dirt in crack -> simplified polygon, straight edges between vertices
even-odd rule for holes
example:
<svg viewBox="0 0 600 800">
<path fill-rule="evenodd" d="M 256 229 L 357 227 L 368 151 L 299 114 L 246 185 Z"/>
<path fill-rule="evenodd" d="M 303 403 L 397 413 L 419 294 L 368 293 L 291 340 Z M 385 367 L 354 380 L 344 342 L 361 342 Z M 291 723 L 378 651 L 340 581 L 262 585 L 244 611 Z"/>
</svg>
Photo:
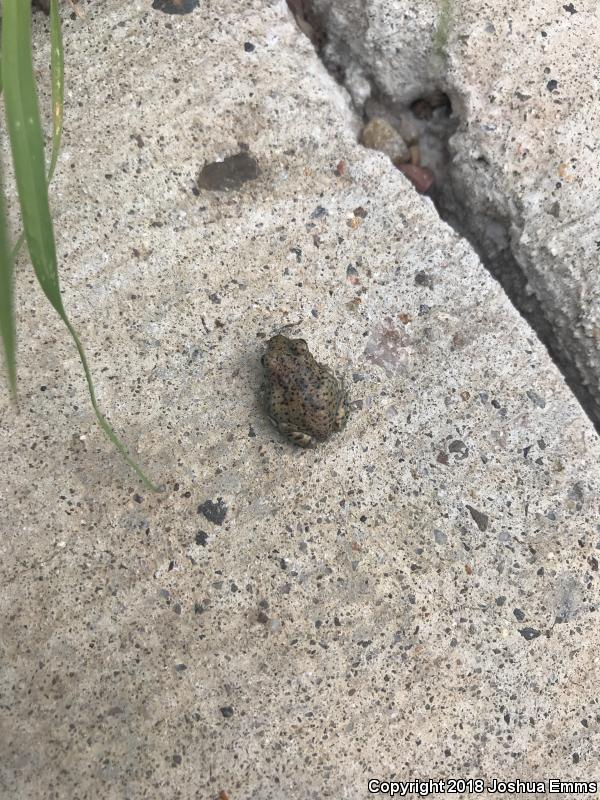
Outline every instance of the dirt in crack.
<svg viewBox="0 0 600 800">
<path fill-rule="evenodd" d="M 419 192 L 431 198 L 441 218 L 467 239 L 488 271 L 501 285 L 512 303 L 534 331 L 563 375 L 569 387 L 600 433 L 600 405 L 583 381 L 570 354 L 561 347 L 553 326 L 536 296 L 529 290 L 527 277 L 513 253 L 511 238 L 511 218 L 493 203 L 475 210 L 469 204 L 469 186 L 461 183 L 459 170 L 454 169 L 451 157 L 450 138 L 459 127 L 461 120 L 453 108 L 451 97 L 438 86 L 432 85 L 429 90 L 403 101 L 386 96 L 371 78 L 369 97 L 356 110 L 363 122 L 360 141 L 364 146 L 383 152 L 412 183 Z M 287 0 L 299 27 L 313 43 L 325 66 L 339 84 L 346 85 L 346 65 L 335 62 L 326 54 L 327 32 L 324 22 L 307 0 Z"/>
<path fill-rule="evenodd" d="M 386 153 L 397 167 L 413 184 L 420 193 L 429 195 L 434 199 L 438 186 L 446 181 L 448 160 L 447 141 L 456 128 L 456 119 L 452 115 L 452 107 L 449 97 L 439 89 L 435 88 L 428 94 L 418 98 L 408 105 L 395 104 L 391 99 L 375 92 L 366 100 L 363 110 L 364 124 L 361 135 L 361 142 L 366 146 Z"/>
</svg>

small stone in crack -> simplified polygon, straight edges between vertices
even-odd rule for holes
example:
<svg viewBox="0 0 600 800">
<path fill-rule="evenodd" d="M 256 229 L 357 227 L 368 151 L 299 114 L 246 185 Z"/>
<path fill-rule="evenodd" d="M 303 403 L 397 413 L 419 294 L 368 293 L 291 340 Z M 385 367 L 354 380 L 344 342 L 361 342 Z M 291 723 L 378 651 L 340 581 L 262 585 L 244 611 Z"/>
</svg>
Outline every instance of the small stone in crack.
<svg viewBox="0 0 600 800">
<path fill-rule="evenodd" d="M 403 163 L 401 164 L 396 164 L 397 168 L 411 181 L 419 193 L 424 194 L 430 189 L 434 182 L 434 177 L 433 172 L 428 168 L 415 165 L 417 164 Z"/>
<path fill-rule="evenodd" d="M 390 158 L 394 164 L 404 163 L 409 160 L 410 155 L 409 150 L 402 137 L 388 121 L 382 118 L 373 118 L 364 126 L 361 136 L 361 141 L 364 146 L 382 152 Z"/>
</svg>

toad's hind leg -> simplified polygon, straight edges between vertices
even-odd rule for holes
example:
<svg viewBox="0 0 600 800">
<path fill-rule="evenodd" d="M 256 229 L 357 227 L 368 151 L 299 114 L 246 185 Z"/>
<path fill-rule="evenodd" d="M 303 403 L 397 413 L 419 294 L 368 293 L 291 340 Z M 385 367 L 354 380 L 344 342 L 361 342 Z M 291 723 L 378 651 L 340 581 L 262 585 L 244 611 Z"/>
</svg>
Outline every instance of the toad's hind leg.
<svg viewBox="0 0 600 800">
<path fill-rule="evenodd" d="M 291 440 L 296 444 L 304 448 L 312 448 L 316 447 L 317 443 L 316 439 L 308 434 L 301 432 L 296 431 L 289 434 L 288 435 Z"/>
<path fill-rule="evenodd" d="M 293 426 L 287 423 L 278 422 L 280 423 L 275 423 L 281 433 L 298 446 L 305 448 L 312 448 L 316 447 L 317 443 L 316 439 L 308 433 L 296 430 Z"/>
</svg>

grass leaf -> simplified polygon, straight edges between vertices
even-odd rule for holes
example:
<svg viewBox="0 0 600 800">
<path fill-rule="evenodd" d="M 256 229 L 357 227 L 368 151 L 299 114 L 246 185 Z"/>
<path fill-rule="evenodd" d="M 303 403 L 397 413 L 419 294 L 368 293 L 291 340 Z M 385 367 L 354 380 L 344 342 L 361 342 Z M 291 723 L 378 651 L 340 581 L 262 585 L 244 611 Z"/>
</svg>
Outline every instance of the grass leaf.
<svg viewBox="0 0 600 800">
<path fill-rule="evenodd" d="M 125 459 L 149 488 L 156 489 L 129 454 L 99 409 L 87 360 L 81 343 L 65 312 L 60 291 L 54 233 L 48 198 L 44 159 L 43 136 L 32 63 L 31 42 L 31 4 L 22 0 L 3 0 L 3 10 L 1 51 L 1 66 L 4 83 L 5 109 L 24 230 L 31 260 L 38 280 L 46 296 L 63 321 L 73 339 L 83 366 L 92 404 L 100 426 Z M 61 56 L 56 81 L 53 75 L 53 97 L 62 98 L 63 82 L 60 72 Z M 53 51 L 59 26 L 56 6 L 53 28 Z M 58 122 L 62 119 L 62 113 L 53 108 L 55 139 Z"/>
<path fill-rule="evenodd" d="M 53 131 L 51 159 L 47 174 L 47 180 L 48 186 L 53 177 L 60 149 L 62 135 L 64 108 L 64 54 L 60 18 L 58 10 L 58 0 L 51 0 L 50 13 L 51 63 L 52 109 Z M 20 249 L 25 239 L 25 232 L 22 231 L 13 249 L 13 261 L 16 261 Z"/>
<path fill-rule="evenodd" d="M 51 62 L 52 109 L 53 129 L 51 162 L 48 169 L 47 184 L 51 182 L 58 158 L 62 136 L 64 99 L 64 59 L 60 18 L 58 7 L 58 0 L 51 0 L 50 13 Z"/>
</svg>

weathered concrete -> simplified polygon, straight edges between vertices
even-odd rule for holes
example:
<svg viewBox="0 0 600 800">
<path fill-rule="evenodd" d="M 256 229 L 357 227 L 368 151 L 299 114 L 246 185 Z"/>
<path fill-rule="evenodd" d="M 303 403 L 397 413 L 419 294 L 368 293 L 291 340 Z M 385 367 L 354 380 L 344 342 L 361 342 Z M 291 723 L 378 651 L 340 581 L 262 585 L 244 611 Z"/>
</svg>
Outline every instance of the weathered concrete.
<svg viewBox="0 0 600 800">
<path fill-rule="evenodd" d="M 470 776 L 598 778 L 598 528 L 599 446 L 594 431 L 536 339 L 470 250 L 381 155 L 357 145 L 346 95 L 329 77 L 281 4 L 215 2 L 187 16 L 166 17 L 141 2 L 106 1 L 65 22 L 68 98 L 65 143 L 53 197 L 66 303 L 92 357 L 100 402 L 165 491 L 155 497 L 143 491 L 95 426 L 74 349 L 38 292 L 29 297 L 30 269 L 19 269 L 21 414 L 15 417 L 3 392 L 0 418 L 2 531 L 0 538 L 0 793 L 6 798 L 254 798 L 367 798 L 367 779 Z M 354 410 L 346 430 L 315 451 L 302 452 L 281 440 L 259 409 L 260 355 L 265 338 L 289 322 L 306 337 L 317 357 L 347 376 Z M 260 175 L 233 192 L 193 191 L 202 165 L 244 150 L 258 161 Z M 46 57 L 42 17 L 36 20 L 40 60 Z"/>
<path fill-rule="evenodd" d="M 449 93 L 458 127 L 449 142 L 450 160 L 436 194 L 443 215 L 472 239 L 523 312 L 529 314 L 590 415 L 600 426 L 600 291 L 598 279 L 600 212 L 600 166 L 597 143 L 600 138 L 600 113 L 595 99 L 600 90 L 596 56 L 600 48 L 600 6 L 592 0 L 573 3 L 539 0 L 535 3 L 435 0 L 415 4 L 406 0 L 310 0 L 309 4 L 328 34 L 324 57 L 341 71 L 359 109 L 373 90 L 384 95 L 391 107 L 405 107 L 437 86 Z"/>
</svg>

